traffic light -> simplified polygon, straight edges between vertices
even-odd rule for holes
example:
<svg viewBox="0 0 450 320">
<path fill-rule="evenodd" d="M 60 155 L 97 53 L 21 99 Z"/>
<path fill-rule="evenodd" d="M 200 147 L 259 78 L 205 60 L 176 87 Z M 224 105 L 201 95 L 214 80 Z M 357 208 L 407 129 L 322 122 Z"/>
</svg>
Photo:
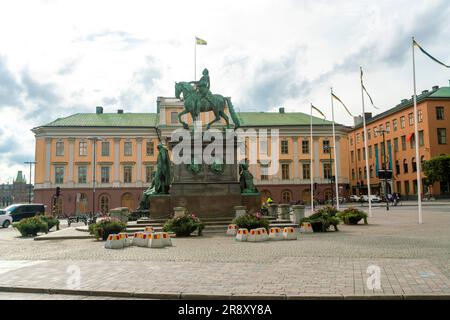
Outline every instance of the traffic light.
<svg viewBox="0 0 450 320">
<path fill-rule="evenodd" d="M 56 197 L 59 197 L 61 192 L 61 189 L 58 185 L 56 188 Z"/>
</svg>

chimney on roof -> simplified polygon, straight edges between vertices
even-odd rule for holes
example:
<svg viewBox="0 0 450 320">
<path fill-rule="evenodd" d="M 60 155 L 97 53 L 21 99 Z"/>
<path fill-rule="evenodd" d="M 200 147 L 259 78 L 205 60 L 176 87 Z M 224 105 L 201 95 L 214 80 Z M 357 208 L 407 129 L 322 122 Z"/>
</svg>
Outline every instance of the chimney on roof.
<svg viewBox="0 0 450 320">
<path fill-rule="evenodd" d="M 434 91 L 439 89 L 439 86 L 433 86 L 432 89 Z"/>
<path fill-rule="evenodd" d="M 282 114 L 286 113 L 285 112 L 285 108 L 284 107 L 280 107 L 279 109 L 279 113 Z"/>
<path fill-rule="evenodd" d="M 352 118 L 354 118 L 354 125 L 355 127 L 361 124 L 362 122 L 363 124 L 363 120 L 362 116 L 359 115 Z"/>
<path fill-rule="evenodd" d="M 119 114 L 123 114 L 124 113 L 123 109 L 118 109 L 117 112 Z"/>
<path fill-rule="evenodd" d="M 96 109 L 96 114 L 103 114 L 103 107 L 101 106 L 97 106 Z"/>
<path fill-rule="evenodd" d="M 365 119 L 367 120 L 371 118 L 372 118 L 372 113 L 370 112 L 365 112 Z"/>
<path fill-rule="evenodd" d="M 429 90 L 426 90 L 422 91 L 422 94 L 425 94 L 429 92 Z"/>
</svg>

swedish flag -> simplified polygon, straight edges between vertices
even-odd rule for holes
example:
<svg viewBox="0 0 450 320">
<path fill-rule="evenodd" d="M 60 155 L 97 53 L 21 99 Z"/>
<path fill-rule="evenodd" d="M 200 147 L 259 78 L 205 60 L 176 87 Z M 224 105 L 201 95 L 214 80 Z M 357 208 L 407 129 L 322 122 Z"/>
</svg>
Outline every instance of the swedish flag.
<svg viewBox="0 0 450 320">
<path fill-rule="evenodd" d="M 204 40 L 197 37 L 195 37 L 196 39 L 196 44 L 199 45 L 207 45 L 207 41 Z"/>
</svg>

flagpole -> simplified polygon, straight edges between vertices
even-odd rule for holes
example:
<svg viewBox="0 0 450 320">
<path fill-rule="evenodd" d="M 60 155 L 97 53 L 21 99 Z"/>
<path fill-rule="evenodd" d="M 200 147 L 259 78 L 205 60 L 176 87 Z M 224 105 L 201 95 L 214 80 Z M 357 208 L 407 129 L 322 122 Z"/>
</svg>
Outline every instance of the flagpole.
<svg viewBox="0 0 450 320">
<path fill-rule="evenodd" d="M 416 38 L 412 37 L 412 49 L 413 71 L 413 80 L 414 94 L 413 98 L 414 102 L 414 119 L 415 141 L 416 156 L 417 176 L 417 182 L 418 204 L 418 214 L 419 224 L 423 224 L 422 215 L 422 201 L 421 196 L 422 192 L 421 169 L 421 162 L 419 152 L 419 144 L 418 125 L 418 121 L 417 98 L 416 80 L 415 61 L 415 51 L 414 44 Z"/>
<path fill-rule="evenodd" d="M 194 37 L 194 81 L 196 81 L 196 49 L 197 45 L 196 41 L 196 37 Z"/>
<path fill-rule="evenodd" d="M 314 175 L 313 166 L 313 118 L 312 111 L 313 113 L 312 103 L 311 105 L 311 109 L 310 114 L 311 112 L 310 119 L 310 157 L 310 180 L 311 188 L 310 186 L 311 194 L 311 214 L 315 213 L 314 212 L 314 188 L 313 179 Z"/>
<path fill-rule="evenodd" d="M 337 153 L 336 148 L 337 150 L 335 131 L 334 107 L 333 98 L 333 88 L 331 88 L 331 96 L 332 116 L 332 125 L 333 137 L 333 141 L 334 149 L 333 147 L 334 155 L 334 161 L 335 177 L 336 197 L 336 208 L 340 211 L 339 196 L 338 180 L 337 159 Z"/>
<path fill-rule="evenodd" d="M 365 152 L 366 166 L 367 183 L 368 189 L 369 212 L 369 217 L 372 217 L 372 209 L 371 190 L 370 179 L 369 164 L 368 149 L 367 140 L 368 142 L 367 130 L 365 112 L 365 104 L 363 87 L 362 76 L 362 67 L 360 67 L 361 73 L 361 85 L 362 99 L 363 123 Z"/>
</svg>

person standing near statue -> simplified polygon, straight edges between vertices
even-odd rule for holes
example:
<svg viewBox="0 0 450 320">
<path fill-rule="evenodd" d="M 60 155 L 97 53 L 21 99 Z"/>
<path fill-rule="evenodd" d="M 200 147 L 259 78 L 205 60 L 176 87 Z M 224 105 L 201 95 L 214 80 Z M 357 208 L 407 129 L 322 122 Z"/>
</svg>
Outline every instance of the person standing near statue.
<svg viewBox="0 0 450 320">
<path fill-rule="evenodd" d="M 209 73 L 208 69 L 205 68 L 202 73 L 203 75 L 199 81 L 192 81 L 189 83 L 197 85 L 198 91 L 200 95 L 200 102 L 196 105 L 195 112 L 196 118 L 200 113 L 202 99 L 207 101 L 212 105 L 214 104 L 210 98 L 212 94 L 211 95 L 210 86 L 210 80 Z"/>
</svg>

